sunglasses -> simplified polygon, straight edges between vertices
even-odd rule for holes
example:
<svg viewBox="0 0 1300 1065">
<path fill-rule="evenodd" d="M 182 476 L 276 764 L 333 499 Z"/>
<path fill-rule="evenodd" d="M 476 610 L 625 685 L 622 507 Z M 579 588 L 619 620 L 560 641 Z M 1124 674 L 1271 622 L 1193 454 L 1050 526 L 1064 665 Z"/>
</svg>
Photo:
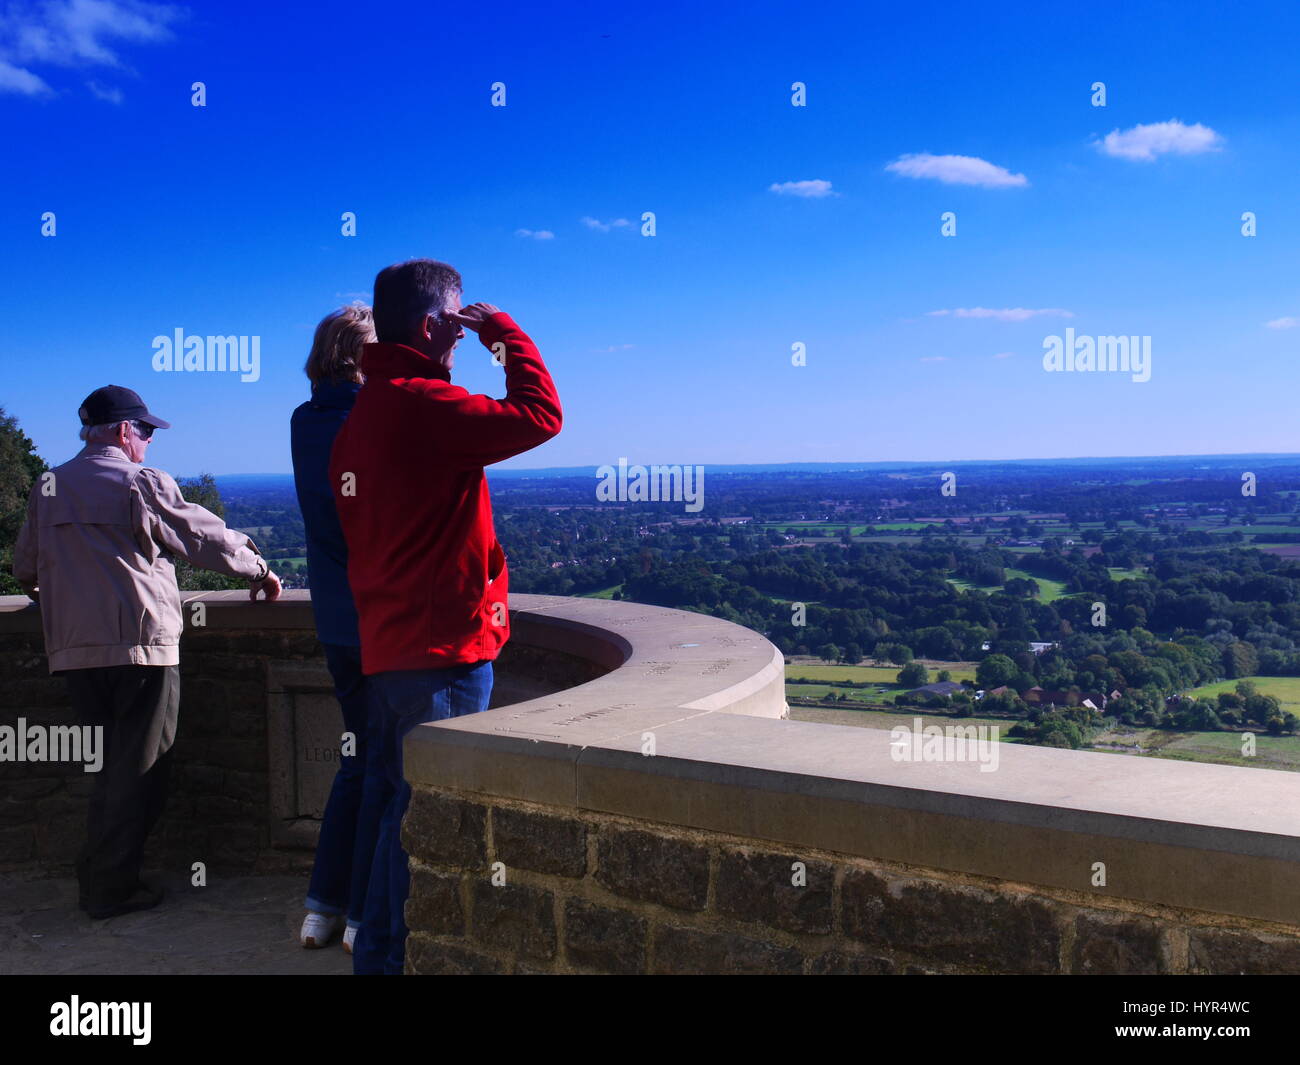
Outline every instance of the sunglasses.
<svg viewBox="0 0 1300 1065">
<path fill-rule="evenodd" d="M 155 427 L 146 423 L 140 423 L 141 427 L 135 430 L 142 440 L 149 441 L 155 431 Z"/>
</svg>

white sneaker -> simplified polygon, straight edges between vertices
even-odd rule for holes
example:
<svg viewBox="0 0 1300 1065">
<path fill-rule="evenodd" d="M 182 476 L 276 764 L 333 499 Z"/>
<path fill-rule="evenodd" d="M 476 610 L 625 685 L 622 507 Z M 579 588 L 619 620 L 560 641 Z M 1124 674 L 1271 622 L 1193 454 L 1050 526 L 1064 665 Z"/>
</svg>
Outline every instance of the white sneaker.
<svg viewBox="0 0 1300 1065">
<path fill-rule="evenodd" d="M 343 917 L 336 915 L 326 915 L 313 912 L 308 912 L 301 929 L 300 936 L 301 943 L 304 948 L 313 949 L 325 947 L 332 939 Z"/>
<path fill-rule="evenodd" d="M 355 926 L 349 925 L 345 927 L 342 944 L 345 951 L 350 955 L 353 953 L 353 946 L 358 928 Z"/>
</svg>

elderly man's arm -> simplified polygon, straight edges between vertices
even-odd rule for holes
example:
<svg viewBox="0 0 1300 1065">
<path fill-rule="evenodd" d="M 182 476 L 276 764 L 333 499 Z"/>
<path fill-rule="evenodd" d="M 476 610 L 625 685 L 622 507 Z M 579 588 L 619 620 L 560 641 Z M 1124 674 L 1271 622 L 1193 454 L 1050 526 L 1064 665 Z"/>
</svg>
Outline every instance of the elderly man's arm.
<svg viewBox="0 0 1300 1065">
<path fill-rule="evenodd" d="M 279 582 L 249 537 L 228 528 L 222 520 L 203 507 L 185 500 L 175 480 L 163 471 L 145 466 L 135 481 L 133 505 L 139 508 L 139 521 L 160 547 L 198 567 L 255 582 L 253 598 L 260 587 L 269 599 L 277 598 L 280 590 Z"/>
<path fill-rule="evenodd" d="M 29 495 L 27 517 L 18 535 L 13 552 L 13 569 L 14 577 L 27 595 L 34 600 L 39 600 L 38 582 L 38 525 L 36 514 L 38 486 L 34 485 Z"/>
</svg>

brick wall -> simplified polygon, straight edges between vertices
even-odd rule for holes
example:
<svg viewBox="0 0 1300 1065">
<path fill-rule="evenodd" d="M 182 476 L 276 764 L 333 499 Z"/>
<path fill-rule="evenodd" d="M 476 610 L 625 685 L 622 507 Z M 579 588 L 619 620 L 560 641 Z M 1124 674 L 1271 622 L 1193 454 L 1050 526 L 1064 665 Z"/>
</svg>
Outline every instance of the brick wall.
<svg viewBox="0 0 1300 1065">
<path fill-rule="evenodd" d="M 407 906 L 407 973 L 682 973 L 899 974 L 964 973 L 1279 973 L 1300 971 L 1300 936 L 1296 929 L 1213 915 L 1092 897 L 818 852 L 794 853 L 760 841 L 416 786 L 402 836 L 412 859 L 412 891 Z M 792 885 L 796 861 L 806 868 L 806 886 Z"/>
</svg>

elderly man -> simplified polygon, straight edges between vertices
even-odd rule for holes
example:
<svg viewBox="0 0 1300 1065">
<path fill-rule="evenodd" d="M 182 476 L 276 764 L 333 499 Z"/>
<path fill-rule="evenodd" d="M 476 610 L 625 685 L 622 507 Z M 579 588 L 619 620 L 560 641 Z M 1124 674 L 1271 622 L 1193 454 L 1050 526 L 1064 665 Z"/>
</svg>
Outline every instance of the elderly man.
<svg viewBox="0 0 1300 1065">
<path fill-rule="evenodd" d="M 27 518 L 14 547 L 14 575 L 29 597 L 39 599 L 50 672 L 65 675 L 72 703 L 85 725 L 104 727 L 104 762 L 90 799 L 87 840 L 77 862 L 81 909 L 99 919 L 156 906 L 163 891 L 141 883 L 139 875 L 146 840 L 163 807 L 179 705 L 179 640 L 182 628 L 181 602 L 171 557 L 251 582 L 250 597 L 278 598 L 281 585 L 249 538 L 230 530 L 210 511 L 184 500 L 176 482 L 165 472 L 141 464 L 155 429 L 171 426 L 151 413 L 134 390 L 108 385 L 88 395 L 79 412 L 84 450 L 37 481 L 30 493 Z"/>
<path fill-rule="evenodd" d="M 492 664 L 509 635 L 506 558 L 494 532 L 485 467 L 538 446 L 561 431 L 562 413 L 556 389 L 535 345 L 509 315 L 484 302 L 461 308 L 461 275 L 448 264 L 422 258 L 388 267 L 375 278 L 373 313 L 378 342 L 362 349 L 364 383 L 333 448 L 329 473 L 349 554 L 348 575 L 359 615 L 362 665 L 370 694 L 372 730 L 366 788 L 382 783 L 391 795 L 383 814 L 360 927 L 354 949 L 354 972 L 401 974 L 407 930 L 403 913 L 409 887 L 408 857 L 401 845 L 400 828 L 411 794 L 403 775 L 402 740 L 417 724 L 486 710 L 492 686 Z M 506 398 L 474 395 L 450 382 L 455 350 L 468 327 L 505 370 Z"/>
</svg>

